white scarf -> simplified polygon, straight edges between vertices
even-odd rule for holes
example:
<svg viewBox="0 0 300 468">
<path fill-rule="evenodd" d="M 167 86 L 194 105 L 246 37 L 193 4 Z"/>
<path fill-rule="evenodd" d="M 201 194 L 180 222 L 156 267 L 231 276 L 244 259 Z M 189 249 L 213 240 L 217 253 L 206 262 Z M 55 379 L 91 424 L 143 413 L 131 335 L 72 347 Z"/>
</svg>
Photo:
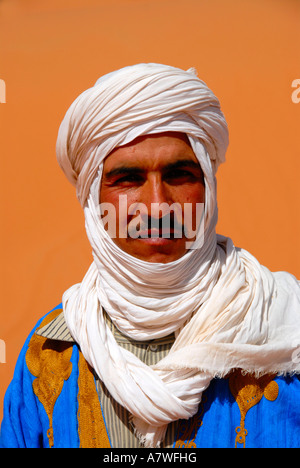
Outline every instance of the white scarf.
<svg viewBox="0 0 300 468">
<path fill-rule="evenodd" d="M 161 65 L 149 64 L 130 67 L 104 77 L 91 89 L 81 95 L 70 108 L 60 128 L 57 147 L 58 158 L 69 179 L 76 185 L 78 197 L 84 207 L 87 233 L 93 250 L 94 261 L 82 282 L 66 291 L 62 299 L 66 321 L 73 337 L 79 344 L 83 354 L 116 401 L 130 412 L 136 433 L 146 447 L 156 447 L 163 439 L 168 423 L 180 419 L 188 419 L 196 413 L 204 391 L 215 376 L 224 376 L 236 367 L 259 375 L 271 372 L 284 373 L 300 371 L 300 363 L 293 359 L 293 353 L 300 343 L 300 295 L 299 284 L 293 276 L 286 273 L 271 273 L 246 251 L 235 248 L 230 239 L 216 235 L 217 210 L 215 173 L 219 163 L 224 160 L 227 144 L 227 132 L 226 123 L 214 94 L 190 71 L 186 72 Z M 104 229 L 97 211 L 103 159 L 114 147 L 132 140 L 142 134 L 157 133 L 165 131 L 181 131 L 187 133 L 205 176 L 206 192 L 204 238 L 204 246 L 200 249 L 191 249 L 179 260 L 166 264 L 148 263 L 133 257 L 118 248 Z M 132 354 L 118 346 L 103 317 L 103 308 L 122 333 L 136 340 L 149 340 L 175 332 L 176 340 L 168 356 L 152 367 L 146 366 Z"/>
</svg>

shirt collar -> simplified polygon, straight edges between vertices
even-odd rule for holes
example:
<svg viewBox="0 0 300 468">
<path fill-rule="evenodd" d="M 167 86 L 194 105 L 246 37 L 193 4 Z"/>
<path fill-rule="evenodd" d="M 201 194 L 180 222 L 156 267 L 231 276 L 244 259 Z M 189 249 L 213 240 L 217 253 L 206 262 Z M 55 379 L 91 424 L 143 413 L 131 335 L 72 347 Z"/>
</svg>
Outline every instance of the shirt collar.
<svg viewBox="0 0 300 468">
<path fill-rule="evenodd" d="M 67 326 L 64 316 L 63 309 L 52 321 L 51 321 L 46 325 L 38 329 L 36 332 L 37 335 L 50 339 L 57 340 L 61 341 L 74 342 L 74 340 Z"/>
<path fill-rule="evenodd" d="M 64 315 L 63 309 L 62 308 L 60 313 L 51 321 L 46 325 L 38 329 L 36 332 L 37 335 L 44 337 L 48 339 L 63 341 L 75 343 L 75 341 L 72 336 L 67 326 Z M 168 335 L 168 336 L 153 340 L 146 340 L 142 342 L 138 342 L 124 335 L 118 330 L 109 317 L 105 312 L 104 317 L 116 340 L 118 344 L 131 343 L 135 343 L 152 344 L 161 345 L 170 344 L 174 342 L 175 338 L 174 334 Z"/>
</svg>

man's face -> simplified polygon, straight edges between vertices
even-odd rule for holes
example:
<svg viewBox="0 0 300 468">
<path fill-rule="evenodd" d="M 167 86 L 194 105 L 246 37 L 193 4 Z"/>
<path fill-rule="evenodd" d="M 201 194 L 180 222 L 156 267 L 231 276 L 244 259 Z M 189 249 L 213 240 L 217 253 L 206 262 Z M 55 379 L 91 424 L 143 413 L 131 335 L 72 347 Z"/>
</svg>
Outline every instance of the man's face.
<svg viewBox="0 0 300 468">
<path fill-rule="evenodd" d="M 144 261 L 166 263 L 176 260 L 183 256 L 187 250 L 186 244 L 194 239 L 187 235 L 177 221 L 181 217 L 185 219 L 186 204 L 189 204 L 190 214 L 195 230 L 196 214 L 196 203 L 204 203 L 205 192 L 203 174 L 197 159 L 185 135 L 180 133 L 168 132 L 155 135 L 141 136 L 129 144 L 114 149 L 104 160 L 102 182 L 100 192 L 100 204 L 107 203 L 114 205 L 116 216 L 116 234 L 113 238 L 114 242 L 123 250 L 129 254 Z M 120 205 L 120 200 L 126 200 L 127 207 L 133 207 L 130 213 L 124 211 L 124 205 Z M 169 220 L 169 229 L 167 233 L 163 220 Z M 131 235 L 132 225 L 135 229 L 135 236 Z M 172 204 L 176 209 L 167 210 Z M 163 207 L 161 211 L 155 210 L 158 206 Z"/>
</svg>

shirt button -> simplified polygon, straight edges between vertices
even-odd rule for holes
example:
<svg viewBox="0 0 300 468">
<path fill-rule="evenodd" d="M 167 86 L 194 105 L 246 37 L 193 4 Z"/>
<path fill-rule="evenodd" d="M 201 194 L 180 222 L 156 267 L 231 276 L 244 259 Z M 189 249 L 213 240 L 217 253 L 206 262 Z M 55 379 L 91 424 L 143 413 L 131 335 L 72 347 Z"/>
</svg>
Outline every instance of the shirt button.
<svg viewBox="0 0 300 468">
<path fill-rule="evenodd" d="M 152 343 L 149 347 L 150 351 L 157 351 L 158 347 L 157 345 L 153 344 Z"/>
</svg>

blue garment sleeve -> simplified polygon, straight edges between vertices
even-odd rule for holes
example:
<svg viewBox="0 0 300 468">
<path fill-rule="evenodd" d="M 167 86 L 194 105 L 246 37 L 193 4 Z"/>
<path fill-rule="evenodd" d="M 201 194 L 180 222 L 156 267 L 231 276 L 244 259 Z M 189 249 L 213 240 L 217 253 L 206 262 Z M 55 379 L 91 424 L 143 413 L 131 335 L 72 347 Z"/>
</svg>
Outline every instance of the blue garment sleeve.
<svg viewBox="0 0 300 468">
<path fill-rule="evenodd" d="M 29 342 L 33 334 L 43 319 L 43 317 L 37 324 L 28 337 L 20 353 L 15 369 L 13 378 L 6 392 L 4 400 L 3 419 L 0 432 L 0 448 L 39 448 L 44 446 L 43 425 L 42 419 L 48 416 L 42 413 L 32 389 L 32 385 L 34 378 L 29 371 L 26 364 L 25 358 Z"/>
</svg>

